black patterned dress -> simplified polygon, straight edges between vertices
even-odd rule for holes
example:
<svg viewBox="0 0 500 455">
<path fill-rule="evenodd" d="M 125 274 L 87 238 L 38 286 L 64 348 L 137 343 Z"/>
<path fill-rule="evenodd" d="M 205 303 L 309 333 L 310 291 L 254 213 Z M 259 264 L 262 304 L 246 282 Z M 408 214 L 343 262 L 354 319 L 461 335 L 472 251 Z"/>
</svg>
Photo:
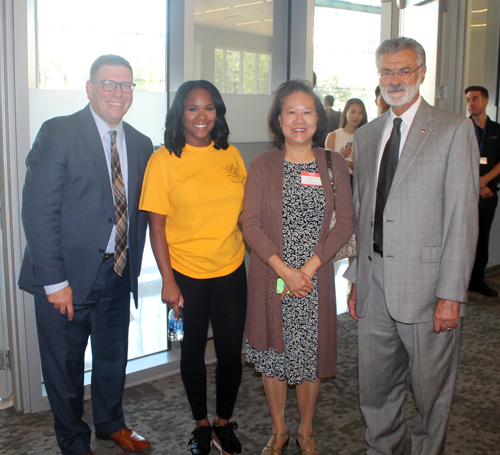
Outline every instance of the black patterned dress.
<svg viewBox="0 0 500 455">
<path fill-rule="evenodd" d="M 305 380 L 314 382 L 316 378 L 318 335 L 318 306 L 317 275 L 313 277 L 314 289 L 307 296 L 301 299 L 288 295 L 282 300 L 284 352 L 280 353 L 271 348 L 265 351 L 253 348 L 246 342 L 246 360 L 254 364 L 257 371 L 264 373 L 269 377 L 277 376 L 281 380 L 285 380 L 290 384 L 300 384 Z M 299 269 L 315 254 L 313 248 L 318 242 L 325 211 L 323 186 L 310 186 L 301 184 L 301 176 L 303 172 L 319 173 L 315 162 L 300 164 L 285 161 L 284 167 L 283 190 L 283 252 L 285 265 Z"/>
</svg>

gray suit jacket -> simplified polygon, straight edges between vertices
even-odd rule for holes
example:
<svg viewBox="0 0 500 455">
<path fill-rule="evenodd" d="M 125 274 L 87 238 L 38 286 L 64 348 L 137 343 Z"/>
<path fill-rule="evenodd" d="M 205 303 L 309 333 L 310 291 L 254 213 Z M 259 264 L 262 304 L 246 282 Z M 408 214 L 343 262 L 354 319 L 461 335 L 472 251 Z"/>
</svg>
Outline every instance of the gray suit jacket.
<svg viewBox="0 0 500 455">
<path fill-rule="evenodd" d="M 53 118 L 42 125 L 26 161 L 27 169 L 23 193 L 22 219 L 27 242 L 19 280 L 20 287 L 32 292 L 44 293 L 43 286 L 59 283 L 68 280 L 73 292 L 74 304 L 82 303 L 88 295 L 96 279 L 115 219 L 113 196 L 108 170 L 101 140 L 89 106 L 70 116 Z M 127 147 L 128 174 L 128 209 L 129 223 L 128 242 L 131 276 L 131 286 L 137 306 L 138 278 L 140 271 L 147 225 L 147 214 L 138 210 L 144 172 L 153 148 L 151 140 L 124 122 L 124 130 Z"/>
<path fill-rule="evenodd" d="M 411 127 L 402 152 L 384 212 L 384 283 L 386 303 L 390 314 L 397 321 L 406 323 L 433 321 L 436 299 L 441 298 L 466 303 L 468 285 L 474 260 L 478 231 L 479 151 L 471 120 L 431 106 L 422 100 Z M 359 318 L 365 314 L 372 280 L 373 230 L 377 181 L 377 161 L 384 128 L 390 113 L 386 113 L 358 130 L 354 138 L 354 200 L 358 249 L 357 257 L 350 265 L 344 276 L 356 284 L 356 311 Z M 461 305 L 461 315 L 465 310 L 465 305 Z"/>
</svg>

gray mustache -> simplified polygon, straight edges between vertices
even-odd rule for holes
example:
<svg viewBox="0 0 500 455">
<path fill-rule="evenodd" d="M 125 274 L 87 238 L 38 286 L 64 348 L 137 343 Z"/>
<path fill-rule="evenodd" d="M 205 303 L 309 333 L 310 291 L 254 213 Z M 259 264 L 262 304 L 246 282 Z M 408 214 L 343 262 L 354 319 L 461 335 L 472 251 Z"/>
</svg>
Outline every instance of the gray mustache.
<svg viewBox="0 0 500 455">
<path fill-rule="evenodd" d="M 389 93 L 393 91 L 398 91 L 400 90 L 407 91 L 407 86 L 404 84 L 400 84 L 402 83 L 394 85 L 394 84 L 389 85 L 388 90 L 387 90 Z"/>
</svg>

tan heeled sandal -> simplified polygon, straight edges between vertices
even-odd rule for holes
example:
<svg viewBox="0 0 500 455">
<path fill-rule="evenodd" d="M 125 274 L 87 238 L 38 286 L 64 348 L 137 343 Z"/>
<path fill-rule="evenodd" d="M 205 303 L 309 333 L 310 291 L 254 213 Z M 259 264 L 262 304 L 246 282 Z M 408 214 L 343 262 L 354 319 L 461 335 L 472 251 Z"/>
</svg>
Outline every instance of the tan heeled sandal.
<svg viewBox="0 0 500 455">
<path fill-rule="evenodd" d="M 313 437 L 312 435 L 308 436 L 304 436 L 298 433 L 297 432 L 297 437 L 296 441 L 297 445 L 301 451 L 302 455 L 320 455 L 319 451 L 316 446 L 315 448 L 312 443 Z M 299 439 L 307 441 L 306 442 L 306 446 L 304 450 L 300 446 Z"/>
<path fill-rule="evenodd" d="M 282 434 L 273 433 L 271 440 L 262 451 L 261 455 L 279 455 L 286 451 L 289 441 L 289 429 L 286 433 Z M 277 442 L 278 438 L 284 438 L 287 437 L 285 444 L 281 448 L 277 446 Z"/>
</svg>

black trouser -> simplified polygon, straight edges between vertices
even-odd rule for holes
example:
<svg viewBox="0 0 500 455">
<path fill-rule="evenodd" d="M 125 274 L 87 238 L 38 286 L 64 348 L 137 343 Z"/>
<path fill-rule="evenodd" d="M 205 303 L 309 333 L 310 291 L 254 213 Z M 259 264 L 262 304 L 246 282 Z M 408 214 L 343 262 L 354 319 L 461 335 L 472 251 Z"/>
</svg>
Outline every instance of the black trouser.
<svg viewBox="0 0 500 455">
<path fill-rule="evenodd" d="M 186 276 L 174 270 L 174 276 L 184 298 L 184 338 L 181 344 L 181 374 L 194 420 L 204 420 L 207 416 L 207 398 L 206 371 L 204 357 L 207 339 L 209 319 L 212 323 L 214 342 L 217 359 L 216 376 L 216 415 L 222 419 L 230 419 L 233 412 L 242 375 L 242 345 L 246 312 L 247 292 L 244 262 L 237 270 L 226 276 L 207 279 L 197 279 Z"/>
<path fill-rule="evenodd" d="M 488 250 L 489 246 L 490 230 L 493 222 L 498 201 L 498 193 L 494 191 L 494 195 L 490 198 L 484 199 L 480 197 L 479 204 L 479 233 L 475 261 L 471 277 L 471 283 L 477 283 L 483 280 L 488 262 Z"/>
<path fill-rule="evenodd" d="M 82 420 L 84 391 L 84 357 L 89 335 L 91 339 L 92 355 L 92 373 L 91 394 L 94 425 L 97 432 L 111 434 L 125 427 L 125 422 L 122 407 L 122 396 L 125 380 L 128 345 L 128 334 L 130 315 L 130 264 L 127 256 L 127 265 L 121 278 L 114 271 L 114 262 L 112 258 L 102 264 L 91 292 L 83 303 L 74 305 L 74 319 L 68 322 L 67 314 L 60 314 L 43 294 L 35 294 L 35 306 L 41 362 L 44 382 L 54 419 L 55 432 L 59 446 L 63 455 L 82 455 L 90 452 L 91 431 L 87 423 Z"/>
</svg>

